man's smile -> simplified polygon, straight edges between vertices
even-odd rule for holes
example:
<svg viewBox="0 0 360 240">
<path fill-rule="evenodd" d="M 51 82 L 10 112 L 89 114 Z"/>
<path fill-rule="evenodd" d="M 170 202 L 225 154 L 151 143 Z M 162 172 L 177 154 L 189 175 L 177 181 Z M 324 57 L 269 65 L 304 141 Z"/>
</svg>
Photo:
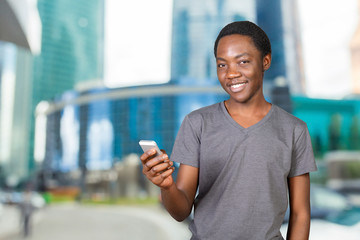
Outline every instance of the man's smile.
<svg viewBox="0 0 360 240">
<path fill-rule="evenodd" d="M 229 87 L 231 91 L 235 93 L 240 91 L 245 88 L 246 84 L 248 84 L 248 81 L 242 81 L 240 82 L 233 83 L 226 85 Z"/>
</svg>

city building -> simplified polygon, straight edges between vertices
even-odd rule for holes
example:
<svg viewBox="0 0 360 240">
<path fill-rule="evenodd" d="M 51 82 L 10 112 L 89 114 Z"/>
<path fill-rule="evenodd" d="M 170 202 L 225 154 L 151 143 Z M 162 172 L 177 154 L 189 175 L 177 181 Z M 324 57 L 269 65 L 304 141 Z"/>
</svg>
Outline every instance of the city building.
<svg viewBox="0 0 360 240">
<path fill-rule="evenodd" d="M 58 1 L 38 0 L 10 1 L 6 0 L 0 2 L 0 16 L 1 21 L 0 28 L 0 57 L 0 87 L 1 91 L 0 126 L 1 133 L 0 150 L 0 180 L 1 184 L 14 186 L 23 181 L 33 177 L 37 171 L 35 159 L 41 158 L 41 152 L 34 153 L 34 138 L 41 139 L 41 134 L 35 137 L 35 109 L 43 100 L 54 101 L 58 98 L 62 98 L 63 93 L 76 87 L 85 88 L 103 78 L 103 25 L 104 13 L 103 0 L 87 1 Z M 64 146 L 65 158 L 70 155 L 69 151 L 74 151 Z M 70 111 L 66 108 L 66 117 Z M 65 167 L 70 160 L 66 160 Z M 53 137 L 59 132 L 55 131 Z M 40 108 L 45 104 L 40 104 Z"/>
<path fill-rule="evenodd" d="M 29 163 L 28 159 L 30 150 L 29 145 L 30 136 L 29 131 L 31 127 L 31 118 L 32 114 L 30 105 L 32 101 L 32 96 L 30 90 L 33 86 L 31 77 L 32 73 L 33 59 L 34 55 L 39 54 L 41 47 L 41 25 L 38 12 L 35 1 L 26 0 L 22 1 L 11 1 L 5 0 L 0 2 L 0 134 L 0 186 L 6 183 L 10 187 L 15 186 L 28 176 Z"/>
<path fill-rule="evenodd" d="M 35 114 L 36 106 L 42 101 L 57 101 L 62 98 L 63 93 L 71 90 L 78 86 L 82 86 L 103 78 L 103 34 L 104 4 L 103 0 L 87 1 L 86 0 L 74 1 L 67 0 L 63 1 L 58 1 L 38 0 L 38 7 L 41 20 L 43 24 L 42 39 L 42 53 L 35 57 L 33 69 L 32 110 Z M 30 165 L 30 169 L 35 169 L 34 153 L 35 123 L 35 119 L 33 115 L 30 142 L 31 144 L 28 159 Z M 62 153 L 57 156 L 62 158 Z M 65 146 L 66 155 L 68 150 Z M 67 110 L 64 114 L 67 116 Z"/>
</svg>

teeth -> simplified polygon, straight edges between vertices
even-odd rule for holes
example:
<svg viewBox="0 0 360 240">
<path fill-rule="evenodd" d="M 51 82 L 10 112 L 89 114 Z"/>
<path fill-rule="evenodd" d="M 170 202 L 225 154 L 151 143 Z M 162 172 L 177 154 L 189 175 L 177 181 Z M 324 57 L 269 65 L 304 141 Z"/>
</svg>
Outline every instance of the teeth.
<svg viewBox="0 0 360 240">
<path fill-rule="evenodd" d="M 231 87 L 235 88 L 239 88 L 241 86 L 245 84 L 246 83 L 238 83 L 240 84 L 231 85 Z"/>
</svg>

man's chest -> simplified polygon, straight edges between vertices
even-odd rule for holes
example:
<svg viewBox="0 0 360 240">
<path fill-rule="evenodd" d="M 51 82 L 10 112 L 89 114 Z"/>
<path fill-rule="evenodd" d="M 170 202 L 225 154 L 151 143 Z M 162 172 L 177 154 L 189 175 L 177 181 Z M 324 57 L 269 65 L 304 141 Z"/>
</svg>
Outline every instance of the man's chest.
<svg viewBox="0 0 360 240">
<path fill-rule="evenodd" d="M 290 171 L 292 154 L 292 141 L 291 136 L 285 136 L 274 129 L 265 127 L 248 132 L 235 129 L 231 129 L 225 130 L 220 127 L 202 135 L 200 151 L 200 162 L 201 170 L 205 173 L 209 172 L 211 175 L 216 176 L 229 169 L 237 171 L 248 171 L 254 174 L 259 174 L 268 171 L 276 170 L 285 174 Z"/>
</svg>

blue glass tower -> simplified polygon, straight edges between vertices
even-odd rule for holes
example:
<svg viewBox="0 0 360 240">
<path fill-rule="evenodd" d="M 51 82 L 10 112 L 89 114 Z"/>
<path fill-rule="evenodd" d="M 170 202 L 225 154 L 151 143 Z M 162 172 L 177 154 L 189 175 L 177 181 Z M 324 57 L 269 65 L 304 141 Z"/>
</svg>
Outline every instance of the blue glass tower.
<svg viewBox="0 0 360 240">
<path fill-rule="evenodd" d="M 256 21 L 259 26 L 266 32 L 270 40 L 272 47 L 272 61 L 271 66 L 269 70 L 265 72 L 265 76 L 264 78 L 268 81 L 273 81 L 275 78 L 280 76 L 285 77 L 286 75 L 285 51 L 284 40 L 284 35 L 281 5 L 281 0 L 256 0 Z"/>
<path fill-rule="evenodd" d="M 33 68 L 32 110 L 35 111 L 36 106 L 41 101 L 59 101 L 59 96 L 65 92 L 73 89 L 79 83 L 95 79 L 101 79 L 103 74 L 103 22 L 104 12 L 103 0 L 88 1 L 84 0 L 76 1 L 67 0 L 61 1 L 56 1 L 38 0 L 38 8 L 42 24 L 42 50 L 41 54 L 35 57 Z M 34 137 L 34 127 L 31 128 L 30 144 L 29 165 L 34 165 L 33 159 Z M 48 161 L 57 161 L 55 151 L 53 154 L 45 156 Z M 32 119 L 32 126 L 34 126 L 34 119 Z"/>
</svg>

